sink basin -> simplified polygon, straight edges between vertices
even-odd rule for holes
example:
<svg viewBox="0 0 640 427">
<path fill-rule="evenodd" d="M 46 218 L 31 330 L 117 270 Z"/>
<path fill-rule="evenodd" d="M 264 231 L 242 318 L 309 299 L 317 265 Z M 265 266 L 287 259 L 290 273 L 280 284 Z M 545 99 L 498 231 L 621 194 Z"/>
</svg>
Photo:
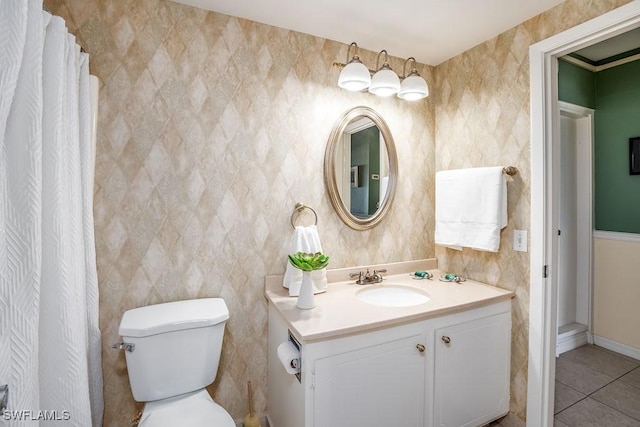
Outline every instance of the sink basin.
<svg viewBox="0 0 640 427">
<path fill-rule="evenodd" d="M 371 285 L 356 292 L 356 297 L 367 304 L 390 307 L 406 307 L 423 304 L 429 301 L 430 297 L 424 292 L 418 289 L 408 286 L 396 284 L 386 284 L 382 285 Z"/>
</svg>

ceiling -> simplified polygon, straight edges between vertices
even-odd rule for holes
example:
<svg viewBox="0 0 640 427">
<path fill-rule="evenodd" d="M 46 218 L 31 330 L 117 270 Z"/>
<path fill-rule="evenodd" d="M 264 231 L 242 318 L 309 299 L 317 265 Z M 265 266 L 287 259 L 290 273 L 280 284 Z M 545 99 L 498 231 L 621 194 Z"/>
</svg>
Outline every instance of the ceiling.
<svg viewBox="0 0 640 427">
<path fill-rule="evenodd" d="M 173 0 L 181 3 L 320 37 L 348 44 L 355 41 L 361 47 L 375 52 L 386 49 L 390 55 L 403 58 L 414 56 L 418 62 L 430 65 L 437 65 L 563 2 L 563 0 L 399 0 L 392 1 L 385 0 Z"/>
<path fill-rule="evenodd" d="M 573 52 L 588 60 L 593 64 L 604 64 L 610 62 L 614 59 L 620 59 L 621 54 L 626 54 L 630 55 L 635 54 L 640 46 L 640 28 L 638 28 L 627 32 L 579 50 Z"/>
</svg>

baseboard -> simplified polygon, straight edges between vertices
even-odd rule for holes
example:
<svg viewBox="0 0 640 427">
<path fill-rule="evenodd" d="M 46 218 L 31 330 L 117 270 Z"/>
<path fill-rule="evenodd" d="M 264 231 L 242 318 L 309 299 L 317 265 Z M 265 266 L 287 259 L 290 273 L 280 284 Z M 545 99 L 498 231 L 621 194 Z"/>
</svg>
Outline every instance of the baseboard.
<svg viewBox="0 0 640 427">
<path fill-rule="evenodd" d="M 594 344 L 599 346 L 616 352 L 635 359 L 640 361 L 640 349 L 635 348 L 595 335 L 594 336 Z"/>
<path fill-rule="evenodd" d="M 557 338 L 556 347 L 556 355 L 558 356 L 561 354 L 579 347 L 588 343 L 589 343 L 589 337 L 587 327 L 583 325 L 575 325 L 580 326 L 579 328 L 560 333 Z"/>
</svg>

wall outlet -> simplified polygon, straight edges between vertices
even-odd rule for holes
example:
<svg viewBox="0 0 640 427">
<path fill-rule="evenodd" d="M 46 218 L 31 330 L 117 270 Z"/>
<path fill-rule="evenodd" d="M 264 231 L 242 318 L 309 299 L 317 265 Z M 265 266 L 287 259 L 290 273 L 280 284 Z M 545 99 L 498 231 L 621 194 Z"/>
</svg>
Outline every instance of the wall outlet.
<svg viewBox="0 0 640 427">
<path fill-rule="evenodd" d="M 526 252 L 527 252 L 527 231 L 525 230 L 514 230 L 514 236 L 513 247 L 515 251 Z"/>
</svg>

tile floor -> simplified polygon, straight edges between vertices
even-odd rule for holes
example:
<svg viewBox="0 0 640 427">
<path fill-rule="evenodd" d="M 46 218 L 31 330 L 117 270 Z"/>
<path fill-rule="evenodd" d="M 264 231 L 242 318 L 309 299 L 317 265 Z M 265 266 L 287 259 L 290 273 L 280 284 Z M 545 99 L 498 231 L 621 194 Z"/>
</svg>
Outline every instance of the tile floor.
<svg viewBox="0 0 640 427">
<path fill-rule="evenodd" d="M 594 345 L 586 345 L 560 355 L 556 362 L 555 423 L 555 427 L 640 427 L 640 361 L 633 359 Z"/>
</svg>

